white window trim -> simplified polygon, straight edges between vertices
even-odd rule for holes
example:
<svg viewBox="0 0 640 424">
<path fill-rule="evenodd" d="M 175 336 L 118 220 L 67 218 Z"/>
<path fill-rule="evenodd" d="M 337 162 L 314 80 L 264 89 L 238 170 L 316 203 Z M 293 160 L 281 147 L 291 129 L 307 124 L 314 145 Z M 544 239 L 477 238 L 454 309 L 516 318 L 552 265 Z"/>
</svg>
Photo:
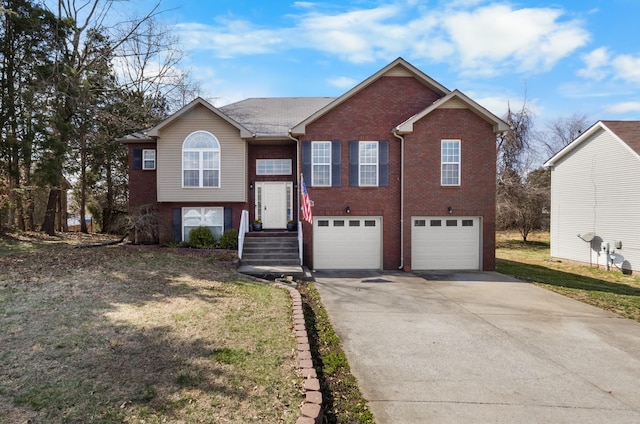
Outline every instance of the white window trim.
<svg viewBox="0 0 640 424">
<path fill-rule="evenodd" d="M 221 233 L 225 232 L 224 231 L 224 207 L 183 207 L 181 214 L 181 223 L 182 241 L 189 241 L 185 239 L 185 223 L 184 219 L 186 214 L 185 211 L 191 209 L 200 209 L 200 221 L 201 221 L 200 225 L 204 226 L 204 217 L 206 209 L 218 209 L 222 218 L 222 224 L 213 227 L 221 227 Z"/>
<path fill-rule="evenodd" d="M 154 149 L 143 149 L 142 152 L 142 169 L 145 170 L 155 170 L 156 168 L 156 150 Z M 147 161 L 152 161 L 153 165 L 152 167 L 147 167 L 146 164 Z M 152 158 L 147 159 L 145 156 L 148 152 L 152 154 Z"/>
<path fill-rule="evenodd" d="M 332 141 L 312 141 L 311 146 L 311 186 L 318 187 L 332 187 L 332 168 L 331 170 L 332 162 Z M 328 144 L 329 148 L 329 159 L 328 163 L 315 163 L 314 149 L 313 148 L 314 144 Z M 329 170 L 329 178 L 327 184 L 320 184 L 316 182 L 314 176 L 315 175 L 314 168 L 317 166 L 328 166 Z"/>
<path fill-rule="evenodd" d="M 358 185 L 362 187 L 375 187 L 379 186 L 379 170 L 380 152 L 379 141 L 360 141 L 358 145 Z M 365 144 L 375 144 L 376 148 L 376 163 L 366 163 L 362 162 L 362 158 L 360 154 L 360 147 Z M 375 166 L 375 184 L 366 184 L 362 183 L 362 175 L 361 171 L 363 166 Z"/>
<path fill-rule="evenodd" d="M 440 168 L 441 180 L 441 186 L 445 186 L 452 187 L 461 186 L 461 154 L 462 156 L 461 147 L 461 139 L 442 139 L 441 142 L 441 164 Z M 457 143 L 458 147 L 458 158 L 457 162 L 443 162 L 443 151 L 445 143 L 450 143 L 452 142 Z M 443 168 L 445 164 L 456 164 L 458 172 L 457 173 L 457 184 L 444 184 L 444 177 Z"/>
<path fill-rule="evenodd" d="M 181 174 L 182 184 L 182 188 L 190 189 L 205 188 L 209 189 L 214 188 L 220 188 L 222 184 L 221 179 L 222 179 L 221 170 L 221 149 L 219 140 L 212 134 L 206 131 L 195 131 L 188 135 L 183 142 L 181 154 L 181 165 L 182 169 Z M 185 186 L 184 175 L 185 168 L 184 165 L 184 152 L 199 152 L 198 186 Z M 218 146 L 217 148 L 185 148 L 184 145 L 190 138 L 201 133 L 211 136 Z M 218 185 L 210 186 L 203 186 L 204 179 L 203 176 L 205 170 L 218 170 Z M 214 167 L 205 169 L 203 155 L 204 152 L 218 152 L 218 159 L 216 164 L 214 161 Z M 187 170 L 196 170 L 194 169 L 186 169 Z"/>
</svg>

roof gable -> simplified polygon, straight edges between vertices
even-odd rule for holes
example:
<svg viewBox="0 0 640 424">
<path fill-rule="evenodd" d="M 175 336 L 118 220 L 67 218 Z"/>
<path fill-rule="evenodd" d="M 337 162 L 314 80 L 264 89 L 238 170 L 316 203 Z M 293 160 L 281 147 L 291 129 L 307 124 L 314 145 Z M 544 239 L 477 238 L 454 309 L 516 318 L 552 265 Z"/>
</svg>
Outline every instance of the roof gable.
<svg viewBox="0 0 640 424">
<path fill-rule="evenodd" d="M 181 117 L 189 113 L 194 108 L 199 105 L 204 107 L 238 129 L 242 138 L 247 138 L 253 135 L 249 130 L 242 125 L 223 113 L 218 109 L 205 100 L 200 97 L 198 97 L 176 112 L 148 131 L 146 135 L 150 137 L 158 137 L 159 131 Z"/>
<path fill-rule="evenodd" d="M 444 96 L 451 91 L 419 70 L 402 58 L 398 58 L 344 94 L 306 118 L 291 129 L 292 135 L 301 135 L 305 133 L 307 126 L 333 109 L 346 101 L 372 84 L 383 76 L 412 77 L 423 83 L 442 96 Z"/>
<path fill-rule="evenodd" d="M 614 139 L 622 144 L 640 160 L 640 121 L 598 121 L 572 142 L 558 152 L 542 165 L 546 167 L 552 167 L 561 160 L 570 155 L 580 145 L 591 139 L 592 136 L 600 130 L 608 132 Z"/>
<path fill-rule="evenodd" d="M 395 129 L 398 134 L 404 134 L 413 132 L 413 127 L 414 123 L 425 117 L 433 111 L 440 108 L 468 108 L 488 122 L 493 124 L 493 129 L 495 133 L 506 132 L 509 128 L 508 124 L 468 97 L 456 89 L 437 101 L 421 112 L 413 116 L 406 121 L 397 126 Z"/>
</svg>

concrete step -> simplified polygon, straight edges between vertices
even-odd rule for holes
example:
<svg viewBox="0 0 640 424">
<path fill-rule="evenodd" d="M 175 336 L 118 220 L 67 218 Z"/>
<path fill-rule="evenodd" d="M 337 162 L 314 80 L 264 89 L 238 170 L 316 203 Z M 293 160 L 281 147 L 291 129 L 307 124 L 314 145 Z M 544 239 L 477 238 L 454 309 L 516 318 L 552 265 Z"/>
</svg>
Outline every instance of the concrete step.
<svg viewBox="0 0 640 424">
<path fill-rule="evenodd" d="M 286 266 L 300 266 L 300 262 L 298 258 L 290 259 L 274 258 L 276 259 L 256 259 L 246 258 L 242 257 L 244 258 L 240 261 L 241 266 L 265 266 L 269 267 Z"/>
</svg>

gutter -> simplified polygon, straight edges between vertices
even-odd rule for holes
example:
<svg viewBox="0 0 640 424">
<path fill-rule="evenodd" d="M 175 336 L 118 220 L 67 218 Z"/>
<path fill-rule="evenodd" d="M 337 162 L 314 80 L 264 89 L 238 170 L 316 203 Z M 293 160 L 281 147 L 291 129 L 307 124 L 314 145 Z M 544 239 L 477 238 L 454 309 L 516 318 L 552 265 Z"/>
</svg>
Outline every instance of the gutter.
<svg viewBox="0 0 640 424">
<path fill-rule="evenodd" d="M 400 252 L 401 256 L 399 270 L 404 270 L 404 172 L 405 162 L 404 158 L 405 152 L 405 141 L 403 136 L 398 133 L 398 129 L 397 127 L 392 130 L 392 134 L 401 141 L 401 176 L 400 174 L 401 191 L 400 208 L 401 206 L 400 215 L 400 226 L 401 230 L 400 237 Z"/>
</svg>

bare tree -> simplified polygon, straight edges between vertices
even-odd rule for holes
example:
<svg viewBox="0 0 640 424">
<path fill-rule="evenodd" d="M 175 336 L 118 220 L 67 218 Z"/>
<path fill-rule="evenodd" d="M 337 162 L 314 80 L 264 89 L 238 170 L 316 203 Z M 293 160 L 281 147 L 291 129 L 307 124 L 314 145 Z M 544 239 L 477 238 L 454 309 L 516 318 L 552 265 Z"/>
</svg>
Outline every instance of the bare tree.
<svg viewBox="0 0 640 424">
<path fill-rule="evenodd" d="M 552 156 L 580 136 L 588 127 L 588 119 L 586 115 L 574 114 L 568 117 L 559 118 L 546 124 L 547 130 L 538 135 L 540 143 L 549 157 Z"/>
</svg>

